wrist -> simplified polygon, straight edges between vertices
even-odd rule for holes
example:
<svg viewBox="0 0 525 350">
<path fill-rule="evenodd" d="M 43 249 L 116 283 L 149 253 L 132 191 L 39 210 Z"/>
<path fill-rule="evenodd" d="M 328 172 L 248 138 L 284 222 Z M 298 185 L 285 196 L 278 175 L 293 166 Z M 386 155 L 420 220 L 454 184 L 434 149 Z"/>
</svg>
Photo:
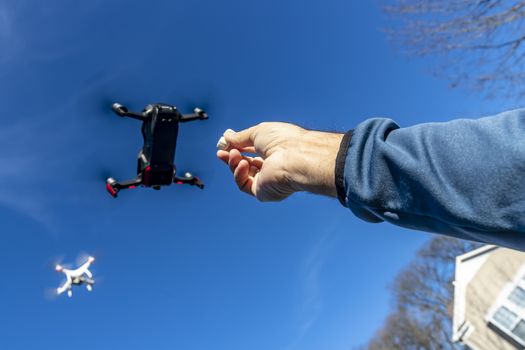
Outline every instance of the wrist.
<svg viewBox="0 0 525 350">
<path fill-rule="evenodd" d="M 297 191 L 304 191 L 328 196 L 337 198 L 337 191 L 335 181 L 335 171 L 336 159 L 344 134 L 315 131 L 306 130 L 300 139 L 295 143 L 297 147 L 294 151 L 294 160 L 290 159 L 290 167 L 289 171 L 292 187 Z"/>
</svg>

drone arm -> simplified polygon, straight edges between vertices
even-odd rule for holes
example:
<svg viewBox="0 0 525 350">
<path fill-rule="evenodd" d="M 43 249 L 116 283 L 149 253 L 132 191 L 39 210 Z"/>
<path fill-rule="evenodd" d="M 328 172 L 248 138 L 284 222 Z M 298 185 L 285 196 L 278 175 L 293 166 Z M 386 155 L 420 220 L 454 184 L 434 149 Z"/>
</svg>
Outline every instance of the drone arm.
<svg viewBox="0 0 525 350">
<path fill-rule="evenodd" d="M 124 106 L 118 103 L 114 103 L 112 106 L 113 111 L 118 115 L 121 117 L 128 117 L 142 121 L 143 121 L 148 118 L 147 117 L 144 113 L 131 112 Z"/>
<path fill-rule="evenodd" d="M 137 178 L 130 180 L 115 184 L 118 189 L 125 189 L 132 188 L 134 187 L 142 184 L 142 179 L 138 178 Z"/>
<path fill-rule="evenodd" d="M 61 287 L 57 288 L 57 295 L 59 295 L 63 293 L 68 289 L 71 287 L 72 281 L 70 276 L 66 274 L 66 281 Z"/>
<path fill-rule="evenodd" d="M 203 119 L 201 117 L 196 114 L 192 113 L 193 114 L 185 114 L 180 118 L 179 122 L 183 123 L 191 121 Z"/>
<path fill-rule="evenodd" d="M 91 261 L 89 260 L 83 264 L 79 269 L 78 271 L 81 273 L 85 273 L 89 277 L 91 278 L 91 272 L 88 270 L 91 264 Z"/>
<path fill-rule="evenodd" d="M 201 189 L 205 188 L 204 187 L 204 185 L 202 182 L 199 178 L 194 176 L 189 173 L 186 173 L 184 177 L 182 177 L 174 176 L 173 182 L 177 184 L 188 184 L 192 186 L 196 186 Z"/>
<path fill-rule="evenodd" d="M 178 121 L 182 123 L 197 120 L 203 120 L 208 119 L 208 116 L 206 112 L 199 108 L 194 108 L 194 113 L 188 114 L 184 114 Z"/>
<path fill-rule="evenodd" d="M 141 178 L 137 176 L 137 178 L 119 183 L 120 182 L 118 182 L 112 178 L 108 178 L 106 181 L 106 188 L 109 193 L 114 197 L 117 197 L 118 192 L 123 189 L 134 188 L 142 184 L 143 183 Z"/>
<path fill-rule="evenodd" d="M 129 117 L 138 120 L 143 121 L 147 118 L 146 117 L 139 113 L 131 112 L 129 112 L 125 114 L 124 117 Z"/>
<path fill-rule="evenodd" d="M 58 288 L 57 289 L 57 295 L 59 295 L 65 292 L 68 287 L 68 285 L 67 287 L 65 283 L 64 285 Z"/>
</svg>

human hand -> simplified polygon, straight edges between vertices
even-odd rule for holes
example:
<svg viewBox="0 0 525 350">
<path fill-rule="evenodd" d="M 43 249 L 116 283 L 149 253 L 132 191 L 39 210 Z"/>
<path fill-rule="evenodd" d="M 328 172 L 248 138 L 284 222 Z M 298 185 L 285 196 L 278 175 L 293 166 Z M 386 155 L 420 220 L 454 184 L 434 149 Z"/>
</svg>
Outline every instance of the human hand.
<svg viewBox="0 0 525 350">
<path fill-rule="evenodd" d="M 265 122 L 239 132 L 227 132 L 224 136 L 229 146 L 226 150 L 217 151 L 217 157 L 228 165 L 234 176 L 235 181 L 240 190 L 254 196 L 261 201 L 281 201 L 295 192 L 304 191 L 336 197 L 335 176 L 335 161 L 343 134 L 330 133 L 307 130 L 289 123 Z M 253 153 L 255 157 L 247 156 L 242 153 Z"/>
</svg>

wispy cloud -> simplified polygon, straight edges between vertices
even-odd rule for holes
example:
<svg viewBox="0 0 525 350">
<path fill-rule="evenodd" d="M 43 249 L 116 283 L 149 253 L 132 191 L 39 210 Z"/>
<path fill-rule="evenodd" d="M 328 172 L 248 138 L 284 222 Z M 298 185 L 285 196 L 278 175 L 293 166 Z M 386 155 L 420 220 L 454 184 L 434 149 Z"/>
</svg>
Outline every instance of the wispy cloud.
<svg viewBox="0 0 525 350">
<path fill-rule="evenodd" d="M 16 13 L 15 9 L 4 2 L 0 2 L 0 64 L 5 64 L 11 61 L 17 53 L 23 44 L 22 38 L 16 35 Z"/>
<path fill-rule="evenodd" d="M 9 14 L 7 6 L 4 4 L 0 4 L 0 39 L 3 40 L 10 37 L 12 33 L 12 22 L 10 17 Z"/>
<path fill-rule="evenodd" d="M 301 269 L 301 280 L 302 300 L 297 313 L 297 333 L 289 345 L 285 347 L 285 350 L 291 350 L 296 349 L 299 344 L 308 333 L 314 325 L 323 309 L 321 278 L 322 271 L 327 257 L 333 246 L 335 238 L 333 233 L 334 229 L 328 229 L 314 245 L 304 260 Z"/>
<path fill-rule="evenodd" d="M 45 200 L 45 196 L 41 189 L 41 183 L 46 177 L 45 170 L 46 151 L 46 141 L 42 137 L 43 123 L 32 119 L 10 124 L 4 123 L 0 135 L 0 149 L 6 150 L 0 154 L 0 197 L 0 203 L 32 219 L 42 225 L 48 231 L 53 232 L 53 221 L 50 210 Z"/>
<path fill-rule="evenodd" d="M 66 202 L 78 200 L 78 195 L 72 191 L 59 198 L 51 186 L 60 181 L 56 178 L 64 176 L 63 187 L 72 188 L 74 184 L 71 174 L 72 169 L 82 163 L 83 156 L 92 151 L 90 147 L 68 149 L 68 145 L 85 132 L 86 127 L 94 125 L 93 118 L 85 118 L 86 114 L 100 113 L 98 106 L 104 86 L 110 85 L 123 71 L 136 62 L 132 62 L 113 70 L 108 74 L 98 74 L 95 78 L 84 84 L 78 90 L 70 92 L 61 99 L 60 103 L 47 105 L 42 108 L 22 108 L 18 111 L 4 111 L 0 113 L 2 124 L 0 131 L 0 168 L 0 204 L 18 212 L 34 220 L 55 235 L 58 228 L 59 216 L 55 209 Z M 9 46 L 9 42 L 16 36 L 11 22 L 15 11 L 0 2 L 0 74 L 11 69 L 11 64 L 7 61 L 2 48 Z M 12 52 L 10 56 L 15 61 L 21 55 L 21 51 L 17 54 Z M 85 72 L 79 79 L 84 78 L 90 72 Z"/>
</svg>

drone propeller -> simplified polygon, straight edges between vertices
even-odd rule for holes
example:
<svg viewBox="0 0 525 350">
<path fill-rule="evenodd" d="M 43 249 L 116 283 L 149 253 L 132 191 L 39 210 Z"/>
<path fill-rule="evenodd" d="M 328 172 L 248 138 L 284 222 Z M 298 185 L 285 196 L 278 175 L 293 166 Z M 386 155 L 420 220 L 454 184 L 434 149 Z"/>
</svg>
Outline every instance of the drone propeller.
<svg viewBox="0 0 525 350">
<path fill-rule="evenodd" d="M 84 251 L 81 251 L 77 256 L 76 261 L 75 261 L 77 266 L 79 266 L 87 262 L 88 261 L 94 262 L 99 256 L 98 254 L 90 253 L 88 253 Z"/>
<path fill-rule="evenodd" d="M 94 104 L 94 109 L 99 111 L 100 115 L 108 115 L 112 114 L 112 106 L 115 102 L 113 98 L 104 97 L 99 100 L 98 99 L 98 103 Z"/>
<path fill-rule="evenodd" d="M 46 274 L 50 275 L 54 275 L 50 281 L 54 281 L 56 285 L 50 286 L 45 287 L 43 291 L 44 297 L 47 301 L 53 301 L 57 299 L 57 287 L 63 282 L 64 276 L 60 274 L 61 270 L 58 269 L 59 265 L 62 268 L 72 268 L 73 266 L 69 264 L 64 264 L 64 255 L 57 255 L 50 258 L 45 262 L 45 266 Z"/>
<path fill-rule="evenodd" d="M 90 162 L 88 158 L 87 160 L 73 170 L 72 175 L 77 181 L 85 183 L 91 183 L 100 185 L 104 183 L 108 177 L 114 177 L 117 169 L 109 170 L 112 168 L 107 164 L 103 164 L 99 161 Z"/>
<path fill-rule="evenodd" d="M 103 182 L 105 182 L 107 178 L 111 177 L 113 175 L 109 168 L 98 168 L 100 169 L 95 169 L 96 175 L 95 177 L 98 183 Z"/>
<path fill-rule="evenodd" d="M 60 256 L 55 256 L 49 259 L 45 264 L 47 270 L 54 270 L 60 272 L 57 268 L 59 265 L 61 268 L 65 268 L 70 269 L 74 266 L 70 263 L 64 263 L 64 255 L 58 255 Z"/>
<path fill-rule="evenodd" d="M 78 97 L 75 103 L 76 114 L 80 116 L 84 121 L 97 124 L 104 123 L 104 128 L 99 130 L 111 130 L 118 125 L 121 125 L 122 121 L 116 116 L 112 106 L 117 102 L 125 104 L 128 102 L 134 101 L 137 99 L 127 94 L 122 94 L 122 89 L 116 90 L 112 88 L 97 86 L 86 91 Z M 144 106 L 139 104 L 133 103 L 131 109 L 132 111 L 136 107 L 137 111 L 141 111 Z"/>
<path fill-rule="evenodd" d="M 46 287 L 44 290 L 44 296 L 45 300 L 49 301 L 53 301 L 57 300 L 59 296 L 57 293 L 57 287 Z"/>
<path fill-rule="evenodd" d="M 97 91 L 91 91 L 79 96 L 76 102 L 76 107 L 79 114 L 83 115 L 83 117 L 91 119 L 96 118 L 102 118 L 107 119 L 112 114 L 111 107 L 114 102 L 114 98 L 110 97 L 110 94 L 101 93 Z"/>
<path fill-rule="evenodd" d="M 209 92 L 209 91 L 204 93 L 196 91 L 195 94 L 190 91 L 186 91 L 186 93 L 192 93 L 191 95 L 181 96 L 179 100 L 173 101 L 179 109 L 183 114 L 192 113 L 195 108 L 200 108 L 209 114 L 213 114 L 218 104 L 218 99 L 215 93 Z"/>
</svg>

